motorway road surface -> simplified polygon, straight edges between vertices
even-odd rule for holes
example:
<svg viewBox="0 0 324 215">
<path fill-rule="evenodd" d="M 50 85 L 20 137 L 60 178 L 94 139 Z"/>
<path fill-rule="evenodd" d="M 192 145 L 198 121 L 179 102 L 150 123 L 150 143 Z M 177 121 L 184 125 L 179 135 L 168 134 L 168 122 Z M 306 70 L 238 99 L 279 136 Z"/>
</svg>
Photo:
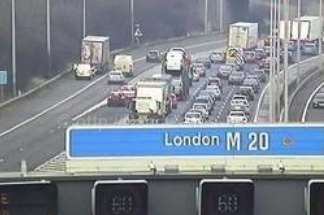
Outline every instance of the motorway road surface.
<svg viewBox="0 0 324 215">
<path fill-rule="evenodd" d="M 324 109 L 318 108 L 313 108 L 311 102 L 313 98 L 314 92 L 318 87 L 324 80 L 324 74 L 320 75 L 319 73 L 315 73 L 309 81 L 307 81 L 301 90 L 299 90 L 291 102 L 290 110 L 289 115 L 289 120 L 292 122 L 324 122 Z"/>
<path fill-rule="evenodd" d="M 91 82 L 90 87 L 88 81 L 75 81 L 71 75 L 68 75 L 62 79 L 37 93 L 12 104 L 0 110 L 0 171 L 16 171 L 20 169 L 20 161 L 23 159 L 27 161 L 28 169 L 32 169 L 49 159 L 53 157 L 64 150 L 64 130 L 70 124 L 71 119 L 104 99 L 110 91 L 118 87 L 114 85 L 110 86 L 107 85 L 105 76 L 100 76 Z M 191 46 L 190 51 L 194 53 L 224 47 L 225 42 L 222 36 L 217 37 L 212 36 L 195 39 L 190 39 L 180 42 L 157 46 L 161 49 L 165 49 L 171 46 Z M 152 67 L 152 64 L 148 64 L 143 61 L 147 49 L 153 48 L 151 47 L 129 52 L 134 55 L 134 59 L 142 59 L 135 64 L 135 74 L 138 74 Z M 86 91 L 81 89 L 86 87 Z"/>
</svg>

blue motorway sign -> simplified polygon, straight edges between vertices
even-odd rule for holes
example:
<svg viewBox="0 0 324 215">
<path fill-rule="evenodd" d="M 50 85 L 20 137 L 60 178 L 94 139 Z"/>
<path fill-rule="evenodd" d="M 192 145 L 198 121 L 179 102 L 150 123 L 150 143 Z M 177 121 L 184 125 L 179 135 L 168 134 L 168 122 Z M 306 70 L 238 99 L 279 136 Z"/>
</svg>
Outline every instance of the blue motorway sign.
<svg viewBox="0 0 324 215">
<path fill-rule="evenodd" d="M 7 83 L 7 78 L 8 80 L 7 75 L 7 71 L 0 71 L 0 85 L 6 85 Z"/>
<path fill-rule="evenodd" d="M 66 141 L 66 148 L 69 159 L 88 158 L 98 158 L 102 159 L 106 158 L 159 157 L 197 157 L 206 156 L 210 157 L 217 156 L 324 156 L 324 126 L 316 125 L 288 125 L 275 126 L 271 125 L 245 125 L 239 126 L 223 125 L 185 126 L 142 126 L 138 127 L 134 126 L 114 127 L 72 127 L 67 130 Z"/>
</svg>

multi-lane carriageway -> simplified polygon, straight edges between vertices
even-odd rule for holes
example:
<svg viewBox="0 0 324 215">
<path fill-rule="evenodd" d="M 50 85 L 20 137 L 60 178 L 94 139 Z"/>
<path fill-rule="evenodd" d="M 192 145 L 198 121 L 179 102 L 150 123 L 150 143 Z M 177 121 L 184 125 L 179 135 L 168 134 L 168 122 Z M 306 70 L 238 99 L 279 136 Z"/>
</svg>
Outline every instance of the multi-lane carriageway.
<svg viewBox="0 0 324 215">
<path fill-rule="evenodd" d="M 107 85 L 106 75 L 99 76 L 91 82 L 85 81 L 75 81 L 72 75 L 70 74 L 31 95 L 19 100 L 0 109 L 0 138 L 1 142 L 0 161 L 0 170 L 5 171 L 15 171 L 20 169 L 21 160 L 26 160 L 29 170 L 34 169 L 55 156 L 54 160 L 64 158 L 64 154 L 60 153 L 64 150 L 64 131 L 69 125 L 78 123 L 83 124 L 105 123 L 112 124 L 125 123 L 127 116 L 127 110 L 123 108 L 108 108 L 101 105 L 106 102 L 103 101 L 111 91 L 118 88 L 118 85 Z M 159 45 L 141 48 L 129 51 L 133 56 L 135 60 L 135 77 L 129 80 L 131 83 L 160 71 L 160 66 L 153 64 L 145 63 L 145 55 L 148 50 L 155 48 L 163 50 L 173 46 L 183 46 L 190 50 L 194 57 L 206 56 L 209 51 L 217 49 L 224 49 L 226 42 L 223 35 L 212 35 L 195 38 L 191 38 L 180 41 L 175 41 Z M 228 113 L 228 105 L 232 96 L 235 92 L 237 87 L 225 84 L 225 89 L 221 101 L 217 102 L 210 118 L 208 122 L 224 122 Z M 167 123 L 177 123 L 181 122 L 181 117 L 190 106 L 190 101 L 180 103 L 177 108 L 167 119 Z M 191 88 L 191 95 L 197 94 L 204 84 L 203 78 Z M 257 105 L 258 99 L 255 99 L 252 105 L 252 119 Z M 215 64 L 207 74 L 211 74 L 218 69 Z M 254 65 L 249 65 L 245 68 L 248 72 Z"/>
<path fill-rule="evenodd" d="M 14 171 L 20 169 L 20 163 L 22 159 L 26 160 L 30 170 L 56 155 L 64 150 L 64 131 L 67 126 L 72 123 L 72 119 L 74 119 L 85 111 L 102 101 L 112 90 L 119 86 L 107 86 L 106 75 L 96 77 L 92 82 L 84 81 L 75 81 L 72 75 L 67 75 L 58 81 L 39 91 L 16 102 L 1 108 L 0 113 L 0 142 L 1 146 L 0 157 L 0 171 Z M 189 49 L 193 53 L 198 53 L 224 47 L 226 42 L 223 35 L 212 35 L 186 39 L 148 47 L 144 47 L 129 51 L 135 60 L 135 80 L 139 74 L 153 67 L 155 65 L 145 63 L 145 57 L 147 50 L 155 48 L 164 50 L 169 47 L 178 46 L 183 46 Z"/>
</svg>

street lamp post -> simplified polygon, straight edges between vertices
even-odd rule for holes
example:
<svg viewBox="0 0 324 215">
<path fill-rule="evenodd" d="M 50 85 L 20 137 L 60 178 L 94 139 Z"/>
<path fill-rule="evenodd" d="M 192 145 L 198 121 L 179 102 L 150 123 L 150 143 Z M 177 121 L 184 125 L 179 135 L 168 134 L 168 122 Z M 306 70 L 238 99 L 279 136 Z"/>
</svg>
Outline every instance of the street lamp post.
<svg viewBox="0 0 324 215">
<path fill-rule="evenodd" d="M 298 0 L 297 5 L 297 9 L 298 25 L 298 31 L 297 48 L 297 84 L 301 83 L 300 82 L 300 68 L 301 52 L 301 43 L 300 39 L 301 33 L 301 21 L 300 23 L 301 15 L 301 0 Z"/>
<path fill-rule="evenodd" d="M 276 107 L 277 113 L 279 114 L 279 118 L 280 120 L 281 108 L 281 103 L 280 98 L 281 90 L 280 92 L 281 87 L 280 76 L 280 72 L 281 68 L 280 63 L 281 45 L 281 37 L 280 39 L 281 32 L 280 27 L 281 23 L 281 0 L 276 0 L 278 1 L 277 6 L 277 11 L 278 9 L 277 16 L 277 22 L 278 26 L 277 33 L 278 37 L 277 38 L 277 57 L 276 72 Z"/>
<path fill-rule="evenodd" d="M 204 33 L 207 34 L 208 32 L 208 0 L 205 0 L 204 7 Z"/>
<path fill-rule="evenodd" d="M 219 13 L 219 17 L 220 15 L 219 19 L 220 19 L 219 23 L 220 27 L 219 25 L 220 31 L 221 33 L 224 32 L 224 15 L 223 11 L 224 13 L 223 9 L 224 10 L 223 6 L 224 8 L 223 4 L 223 0 L 220 0 L 219 5 L 220 10 Z"/>
<path fill-rule="evenodd" d="M 51 73 L 52 68 L 51 45 L 51 19 L 50 4 L 50 0 L 46 0 L 46 28 L 47 44 L 47 48 L 48 66 L 47 77 L 49 77 Z"/>
<path fill-rule="evenodd" d="M 289 12 L 289 8 L 288 6 L 289 0 L 284 0 L 284 14 L 285 30 L 284 49 L 284 122 L 287 123 L 288 123 L 289 118 L 288 118 L 289 116 L 288 95 L 289 97 L 288 92 L 288 33 L 289 25 L 288 27 Z"/>
<path fill-rule="evenodd" d="M 134 0 L 130 0 L 130 27 L 131 39 L 131 43 L 134 44 Z"/>
<path fill-rule="evenodd" d="M 16 78 L 16 11 L 15 0 L 12 0 L 11 3 L 11 23 L 12 43 L 12 72 L 13 96 L 15 96 L 17 95 Z"/>
<path fill-rule="evenodd" d="M 85 38 L 86 34 L 86 0 L 83 0 L 82 13 L 82 24 L 83 22 L 82 27 L 82 38 Z"/>
<path fill-rule="evenodd" d="M 322 6 L 322 0 L 320 0 L 319 7 L 320 24 L 321 27 L 320 30 L 319 47 L 319 69 L 322 73 L 322 46 L 323 30 L 323 21 Z"/>
<path fill-rule="evenodd" d="M 273 47 L 273 5 L 273 0 L 269 0 L 271 1 L 270 4 L 270 60 L 270 80 L 269 97 L 269 120 L 272 124 L 273 120 L 274 111 L 273 108 L 273 65 L 273 56 L 274 52 Z"/>
</svg>

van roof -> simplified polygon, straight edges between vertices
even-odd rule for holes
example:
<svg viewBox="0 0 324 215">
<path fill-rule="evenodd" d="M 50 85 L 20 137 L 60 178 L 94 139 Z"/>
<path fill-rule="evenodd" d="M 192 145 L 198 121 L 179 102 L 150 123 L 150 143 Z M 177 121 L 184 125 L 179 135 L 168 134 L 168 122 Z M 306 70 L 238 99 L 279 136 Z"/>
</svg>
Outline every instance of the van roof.
<svg viewBox="0 0 324 215">
<path fill-rule="evenodd" d="M 109 37 L 103 36 L 87 36 L 82 40 L 86 41 L 90 41 L 101 42 L 106 42 L 104 41 L 109 40 Z"/>
</svg>

